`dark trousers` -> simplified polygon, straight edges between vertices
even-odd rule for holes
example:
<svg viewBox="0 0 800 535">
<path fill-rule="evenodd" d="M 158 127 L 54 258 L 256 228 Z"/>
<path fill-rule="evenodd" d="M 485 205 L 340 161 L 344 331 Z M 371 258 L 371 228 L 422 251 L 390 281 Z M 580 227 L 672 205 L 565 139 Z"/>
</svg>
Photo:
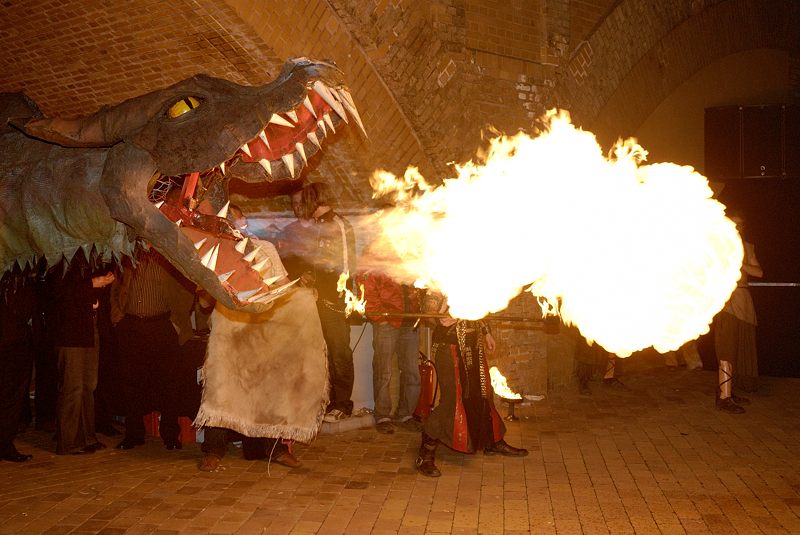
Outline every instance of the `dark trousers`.
<svg viewBox="0 0 800 535">
<path fill-rule="evenodd" d="M 94 393 L 96 387 L 99 356 L 98 339 L 95 333 L 95 346 L 90 348 L 76 347 L 58 347 L 59 384 L 58 389 L 57 450 L 59 454 L 71 453 L 98 442 L 95 432 Z"/>
<path fill-rule="evenodd" d="M 126 315 L 116 327 L 117 344 L 119 360 L 120 378 L 123 394 L 126 431 L 126 438 L 136 441 L 143 440 L 145 435 L 143 416 L 154 410 L 159 410 L 161 414 L 159 430 L 162 439 L 165 443 L 177 440 L 180 432 L 178 421 L 179 412 L 178 387 L 178 376 L 180 352 L 177 334 L 167 314 L 148 318 Z"/>
<path fill-rule="evenodd" d="M 27 385 L 29 384 L 31 369 L 33 361 L 33 353 L 29 339 L 4 345 L 0 350 L 0 455 L 14 451 L 13 442 L 19 426 L 23 403 L 28 403 Z"/>
<path fill-rule="evenodd" d="M 354 381 L 354 372 L 353 355 L 350 345 L 350 328 L 344 313 L 333 310 L 321 302 L 318 302 L 318 310 L 323 334 L 327 347 L 327 354 L 330 382 L 330 402 L 328 406 L 328 410 L 338 409 L 348 414 L 352 413 L 353 403 L 351 399 Z"/>
<path fill-rule="evenodd" d="M 279 440 L 274 438 L 241 436 L 242 442 L 243 455 L 245 459 L 252 460 L 272 458 L 276 458 L 288 451 L 288 447 Z M 202 453 L 215 455 L 220 458 L 224 457 L 227 451 L 227 444 L 230 439 L 230 435 L 238 435 L 224 428 L 214 427 L 204 427 L 204 441 L 201 446 Z"/>
</svg>

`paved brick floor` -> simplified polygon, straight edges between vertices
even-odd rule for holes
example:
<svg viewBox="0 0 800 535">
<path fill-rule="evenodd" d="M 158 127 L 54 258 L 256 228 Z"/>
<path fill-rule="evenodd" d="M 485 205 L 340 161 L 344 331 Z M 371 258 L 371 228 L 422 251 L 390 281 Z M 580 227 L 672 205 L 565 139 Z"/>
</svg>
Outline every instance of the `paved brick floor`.
<svg viewBox="0 0 800 535">
<path fill-rule="evenodd" d="M 593 382 L 593 396 L 578 396 L 573 388 L 552 393 L 547 400 L 516 408 L 521 421 L 509 424 L 508 442 L 527 447 L 531 455 L 524 460 L 442 453 L 437 459 L 444 476 L 432 480 L 416 474 L 412 467 L 419 436 L 403 430 L 384 436 L 369 428 L 321 436 L 311 445 L 296 448 L 304 466 L 293 470 L 263 461 L 245 461 L 233 446 L 220 472 L 203 474 L 195 468 L 200 455 L 196 444 L 168 453 L 156 438 L 134 451 L 105 450 L 89 456 L 56 457 L 50 437 L 31 430 L 18 438 L 18 447 L 35 458 L 22 466 L 0 461 L 0 533 L 505 533 L 800 533 L 800 379 L 767 379 L 745 415 L 729 415 L 713 409 L 714 372 L 667 371 L 663 368 L 632 373 L 624 377 L 631 391 L 609 390 Z"/>
</svg>

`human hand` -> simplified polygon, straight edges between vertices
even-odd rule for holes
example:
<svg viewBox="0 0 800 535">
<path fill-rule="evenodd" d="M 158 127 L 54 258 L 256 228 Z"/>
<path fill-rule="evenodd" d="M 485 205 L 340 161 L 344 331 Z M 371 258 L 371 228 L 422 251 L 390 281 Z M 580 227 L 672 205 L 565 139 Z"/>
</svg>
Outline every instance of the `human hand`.
<svg viewBox="0 0 800 535">
<path fill-rule="evenodd" d="M 114 282 L 116 276 L 112 272 L 108 272 L 104 275 L 96 276 L 92 278 L 92 288 L 102 288 Z"/>
<path fill-rule="evenodd" d="M 486 333 L 485 338 L 485 347 L 486 351 L 490 354 L 493 353 L 496 347 L 496 342 L 491 333 Z"/>
</svg>

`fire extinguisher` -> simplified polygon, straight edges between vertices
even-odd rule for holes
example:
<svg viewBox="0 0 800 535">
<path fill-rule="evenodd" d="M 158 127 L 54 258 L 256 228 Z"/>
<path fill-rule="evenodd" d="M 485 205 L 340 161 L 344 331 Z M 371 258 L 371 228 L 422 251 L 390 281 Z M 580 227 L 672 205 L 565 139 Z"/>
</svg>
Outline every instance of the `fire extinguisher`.
<svg viewBox="0 0 800 535">
<path fill-rule="evenodd" d="M 438 386 L 435 365 L 425 354 L 419 351 L 420 393 L 414 415 L 418 420 L 423 421 L 429 416 L 433 408 L 436 397 Z"/>
</svg>

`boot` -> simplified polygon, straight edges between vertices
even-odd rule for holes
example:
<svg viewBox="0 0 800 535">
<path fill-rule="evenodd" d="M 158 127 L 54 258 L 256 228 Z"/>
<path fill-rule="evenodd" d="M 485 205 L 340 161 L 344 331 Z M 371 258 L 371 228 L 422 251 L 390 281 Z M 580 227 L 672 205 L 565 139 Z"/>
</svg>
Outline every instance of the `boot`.
<svg viewBox="0 0 800 535">
<path fill-rule="evenodd" d="M 421 444 L 418 456 L 415 462 L 415 466 L 420 473 L 428 477 L 437 477 L 441 476 L 441 473 L 434 463 L 435 450 L 438 444 L 438 440 L 428 436 L 423 431 Z"/>
</svg>

